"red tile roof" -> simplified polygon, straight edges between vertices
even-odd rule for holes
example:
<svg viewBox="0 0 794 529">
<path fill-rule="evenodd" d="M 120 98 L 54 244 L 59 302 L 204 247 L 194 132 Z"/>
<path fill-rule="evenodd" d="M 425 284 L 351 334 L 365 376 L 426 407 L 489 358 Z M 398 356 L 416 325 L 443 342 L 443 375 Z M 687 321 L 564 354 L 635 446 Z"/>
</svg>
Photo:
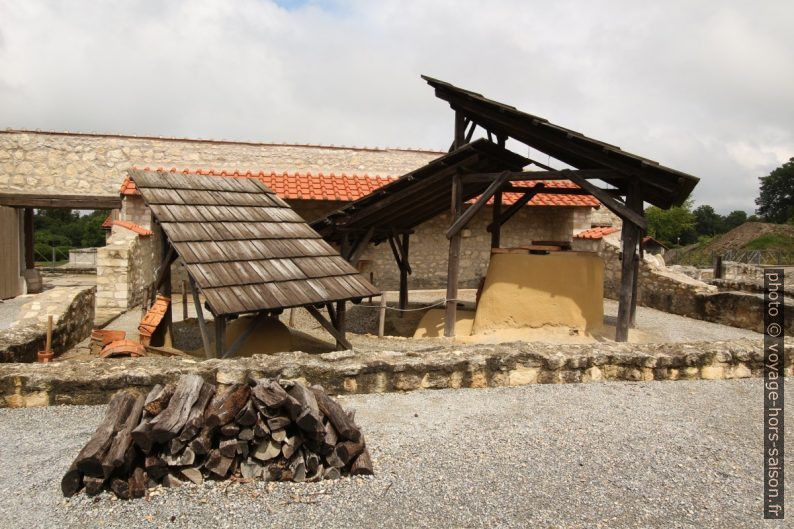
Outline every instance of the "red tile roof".
<svg viewBox="0 0 794 529">
<path fill-rule="evenodd" d="M 109 217 L 103 222 L 102 227 L 105 228 L 110 228 L 115 225 L 125 228 L 134 232 L 142 236 L 149 236 L 153 234 L 152 230 L 147 229 L 136 224 L 128 221 L 113 219 Z"/>
<path fill-rule="evenodd" d="M 586 230 L 574 235 L 574 238 L 583 239 L 588 239 L 597 240 L 601 239 L 605 236 L 615 232 L 619 229 L 618 228 L 612 227 L 597 227 Z"/>
<path fill-rule="evenodd" d="M 197 169 L 193 170 L 185 170 L 156 168 L 157 171 L 164 171 L 217 176 L 258 178 L 280 196 L 288 200 L 353 201 L 363 197 L 386 184 L 395 181 L 396 177 L 373 175 L 355 175 L 337 174 L 285 172 L 279 173 L 226 171 Z M 590 195 L 560 195 L 540 193 L 529 202 L 529 206 L 565 206 L 598 207 L 601 203 Z M 560 181 L 544 181 L 545 186 L 549 188 L 579 188 L 573 182 L 566 180 Z M 133 182 L 127 177 L 122 185 L 121 195 L 138 195 L 139 193 Z M 509 205 L 520 199 L 521 193 L 504 193 L 503 204 Z M 532 181 L 514 182 L 516 186 L 532 187 L 540 182 Z"/>
</svg>

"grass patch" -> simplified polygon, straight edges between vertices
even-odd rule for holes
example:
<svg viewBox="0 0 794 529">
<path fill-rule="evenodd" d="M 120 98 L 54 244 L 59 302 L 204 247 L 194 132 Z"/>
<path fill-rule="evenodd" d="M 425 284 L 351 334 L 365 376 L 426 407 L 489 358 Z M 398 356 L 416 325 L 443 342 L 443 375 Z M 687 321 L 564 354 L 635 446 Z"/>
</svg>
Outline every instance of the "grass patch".
<svg viewBox="0 0 794 529">
<path fill-rule="evenodd" d="M 755 238 L 744 246 L 744 249 L 751 250 L 777 250 L 794 251 L 794 238 L 786 235 L 774 234 L 768 234 Z"/>
</svg>

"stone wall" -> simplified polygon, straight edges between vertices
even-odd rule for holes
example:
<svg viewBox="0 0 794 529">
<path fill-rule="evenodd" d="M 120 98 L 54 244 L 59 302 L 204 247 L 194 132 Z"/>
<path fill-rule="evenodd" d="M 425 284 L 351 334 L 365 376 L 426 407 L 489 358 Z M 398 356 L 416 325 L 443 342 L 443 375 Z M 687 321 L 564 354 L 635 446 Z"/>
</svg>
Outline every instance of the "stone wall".
<svg viewBox="0 0 794 529">
<path fill-rule="evenodd" d="M 31 297 L 31 301 L 25 304 L 20 311 L 20 317 L 10 328 L 0 331 L 0 362 L 34 362 L 38 351 L 45 350 L 47 322 L 49 314 L 54 316 L 52 349 L 56 354 L 61 354 L 89 336 L 93 326 L 94 316 L 95 288 L 73 287 L 69 288 L 59 287 Z"/>
<path fill-rule="evenodd" d="M 22 131 L 0 131 L 0 192 L 102 195 L 116 196 L 127 169 L 133 166 L 189 169 L 206 168 L 246 171 L 302 171 L 399 176 L 425 164 L 444 153 L 423 150 L 364 148 L 177 139 L 115 135 L 77 134 Z"/>
<path fill-rule="evenodd" d="M 71 360 L 48 365 L 28 364 L 0 364 L 0 406 L 12 407 L 106 403 L 114 392 L 128 387 L 146 392 L 155 384 L 173 382 L 185 373 L 195 373 L 222 387 L 235 383 L 243 383 L 250 377 L 297 379 L 323 385 L 331 394 L 400 391 L 470 387 L 514 386 L 538 383 L 569 383 L 625 380 L 630 381 L 743 378 L 763 375 L 763 347 L 759 340 L 638 345 L 607 343 L 583 345 L 561 345 L 534 343 L 435 347 L 431 350 L 404 352 L 345 351 L 314 355 L 299 352 L 262 355 L 241 359 L 199 361 L 192 359 L 152 356 L 143 358 L 81 361 Z M 784 353 L 786 374 L 792 376 L 793 341 L 787 340 Z"/>
<path fill-rule="evenodd" d="M 97 248 L 78 248 L 69 250 L 69 261 L 67 266 L 71 268 L 96 268 L 96 256 Z"/>
<path fill-rule="evenodd" d="M 149 236 L 140 236 L 131 231 L 115 226 L 106 246 L 98 249 L 97 256 L 97 311 L 103 313 L 117 313 L 140 304 L 143 300 L 145 288 L 154 281 L 154 273 L 161 260 L 161 240 L 157 233 Z"/>
</svg>

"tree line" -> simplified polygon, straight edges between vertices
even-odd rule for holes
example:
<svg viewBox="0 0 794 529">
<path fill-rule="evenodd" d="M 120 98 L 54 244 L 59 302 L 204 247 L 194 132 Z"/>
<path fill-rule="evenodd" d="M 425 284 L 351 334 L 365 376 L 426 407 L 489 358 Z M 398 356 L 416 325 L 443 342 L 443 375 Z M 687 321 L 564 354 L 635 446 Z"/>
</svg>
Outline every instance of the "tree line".
<svg viewBox="0 0 794 529">
<path fill-rule="evenodd" d="M 101 246 L 105 245 L 105 233 L 101 226 L 108 214 L 107 210 L 98 210 L 82 215 L 77 210 L 65 209 L 39 209 L 34 212 L 34 248 L 36 252 L 36 260 L 50 259 L 54 246 L 59 257 L 68 254 L 69 249 Z"/>
<path fill-rule="evenodd" d="M 680 206 L 665 210 L 652 206 L 645 210 L 648 226 L 648 232 L 651 236 L 670 247 L 686 245 L 705 240 L 727 232 L 746 222 L 758 221 L 782 224 L 794 224 L 794 157 L 787 162 L 775 169 L 768 175 L 760 177 L 759 197 L 755 200 L 757 208 L 755 214 L 748 215 L 745 211 L 735 210 L 725 215 L 718 214 L 711 205 L 704 204 L 694 208 L 691 198 Z"/>
</svg>

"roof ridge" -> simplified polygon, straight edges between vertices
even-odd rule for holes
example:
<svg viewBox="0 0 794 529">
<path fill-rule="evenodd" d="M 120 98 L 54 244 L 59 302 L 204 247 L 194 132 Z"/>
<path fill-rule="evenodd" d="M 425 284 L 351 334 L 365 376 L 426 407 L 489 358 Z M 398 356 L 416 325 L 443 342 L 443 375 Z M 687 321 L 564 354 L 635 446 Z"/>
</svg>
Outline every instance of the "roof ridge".
<svg viewBox="0 0 794 529">
<path fill-rule="evenodd" d="M 239 140 L 204 138 L 191 138 L 185 137 L 136 134 L 89 132 L 63 131 L 49 130 L 15 129 L 10 127 L 0 130 L 1 134 L 35 134 L 59 136 L 75 136 L 128 139 L 153 140 L 198 143 L 229 144 L 255 146 L 290 147 L 342 150 L 348 150 L 372 152 L 385 152 L 389 151 L 437 154 L 444 154 L 444 151 L 426 148 L 398 147 L 384 147 L 352 146 L 328 144 L 252 141 L 253 140 Z"/>
</svg>

